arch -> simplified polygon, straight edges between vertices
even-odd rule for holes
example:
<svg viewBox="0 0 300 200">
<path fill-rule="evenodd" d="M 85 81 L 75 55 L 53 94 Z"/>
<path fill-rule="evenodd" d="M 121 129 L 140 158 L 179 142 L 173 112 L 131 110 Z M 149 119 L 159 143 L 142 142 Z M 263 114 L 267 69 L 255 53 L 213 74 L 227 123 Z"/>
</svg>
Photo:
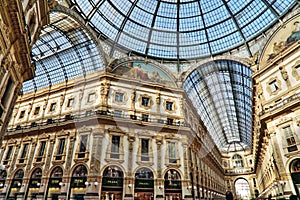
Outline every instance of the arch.
<svg viewBox="0 0 300 200">
<path fill-rule="evenodd" d="M 123 193 L 123 187 L 124 173 L 121 167 L 113 164 L 105 167 L 102 173 L 102 180 L 101 195 L 101 199 L 103 198 L 108 199 L 114 197 L 117 199 L 122 199 Z"/>
<path fill-rule="evenodd" d="M 24 170 L 22 169 L 17 169 L 15 172 L 11 183 L 5 199 L 13 198 L 15 199 L 17 194 L 20 190 L 23 182 L 24 172 Z"/>
<path fill-rule="evenodd" d="M 239 62 L 232 60 L 213 60 L 197 67 L 196 69 L 187 75 L 183 82 L 183 87 L 197 110 L 214 141 L 220 150 L 221 152 L 236 151 L 240 151 L 250 149 L 252 136 L 251 137 L 252 117 L 252 83 L 251 79 L 252 71 L 249 67 Z M 231 145 L 233 144 L 240 144 L 238 145 Z"/>
<path fill-rule="evenodd" d="M 54 166 L 51 171 L 50 169 L 49 175 L 50 174 L 48 183 L 46 191 L 45 198 L 46 199 L 49 197 L 54 200 L 58 200 L 58 197 L 60 193 L 61 186 L 63 185 L 62 180 L 63 174 L 63 170 L 61 166 Z"/>
<path fill-rule="evenodd" d="M 7 177 L 7 171 L 5 170 L 1 170 L 0 175 L 0 188 L 4 188 Z"/>
<path fill-rule="evenodd" d="M 154 175 L 151 169 L 147 167 L 140 167 L 135 173 L 134 178 L 135 176 L 134 189 L 134 196 L 138 198 L 136 199 L 148 199 L 146 200 L 154 199 Z"/>
<path fill-rule="evenodd" d="M 28 196 L 29 197 L 32 199 L 36 198 L 37 194 L 38 194 L 38 190 L 41 185 L 42 177 L 42 169 L 40 168 L 35 168 L 32 173 L 30 177 L 29 183 L 25 194 L 25 198 L 26 200 Z"/>
<path fill-rule="evenodd" d="M 181 177 L 182 177 L 180 173 L 177 169 L 168 169 L 164 175 L 164 182 L 165 196 L 169 198 L 175 199 L 179 199 L 178 200 L 182 198 L 182 188 Z"/>
<path fill-rule="evenodd" d="M 88 185 L 87 179 L 88 173 L 88 168 L 83 164 L 79 164 L 73 167 L 70 185 L 68 194 L 67 199 L 73 198 L 77 199 L 81 199 L 83 200 L 86 192 L 86 188 Z"/>
<path fill-rule="evenodd" d="M 292 160 L 289 165 L 289 170 L 291 177 L 294 188 L 295 191 L 298 196 L 300 195 L 300 158 L 296 158 Z"/>
<path fill-rule="evenodd" d="M 251 194 L 250 193 L 250 187 L 248 181 L 244 178 L 237 178 L 234 182 L 236 194 L 236 198 L 241 199 L 250 199 Z"/>
<path fill-rule="evenodd" d="M 133 172 L 135 175 L 140 169 L 145 168 L 149 169 L 153 174 L 153 178 L 156 179 L 157 177 L 156 171 L 151 167 L 147 166 L 140 166 L 136 168 Z"/>
<path fill-rule="evenodd" d="M 104 61 L 101 57 L 97 45 L 83 26 L 73 17 L 64 13 L 56 11 L 50 11 L 50 23 L 42 28 L 40 37 L 38 38 L 33 46 L 31 54 L 36 66 L 35 76 L 34 79 L 24 82 L 22 92 L 26 93 L 49 87 L 49 89 L 55 84 L 64 82 L 67 84 L 69 80 L 97 71 L 103 70 Z"/>
</svg>

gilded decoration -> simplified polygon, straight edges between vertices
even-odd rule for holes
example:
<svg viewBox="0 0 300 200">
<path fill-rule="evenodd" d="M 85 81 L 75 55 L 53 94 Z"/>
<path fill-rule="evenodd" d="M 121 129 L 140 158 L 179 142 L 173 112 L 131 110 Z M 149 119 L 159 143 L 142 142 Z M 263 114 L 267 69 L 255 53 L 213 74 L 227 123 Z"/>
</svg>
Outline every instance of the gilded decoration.
<svg viewBox="0 0 300 200">
<path fill-rule="evenodd" d="M 296 78 L 297 82 L 300 78 L 300 60 L 299 60 L 294 64 L 296 65 L 292 66 L 292 75 Z"/>
<path fill-rule="evenodd" d="M 146 109 L 150 109 L 152 107 L 153 103 L 152 97 L 147 94 L 141 94 L 138 99 L 139 105 L 140 107 Z M 147 105 L 144 105 L 143 102 L 143 98 L 149 99 L 148 100 L 148 101 Z"/>
</svg>

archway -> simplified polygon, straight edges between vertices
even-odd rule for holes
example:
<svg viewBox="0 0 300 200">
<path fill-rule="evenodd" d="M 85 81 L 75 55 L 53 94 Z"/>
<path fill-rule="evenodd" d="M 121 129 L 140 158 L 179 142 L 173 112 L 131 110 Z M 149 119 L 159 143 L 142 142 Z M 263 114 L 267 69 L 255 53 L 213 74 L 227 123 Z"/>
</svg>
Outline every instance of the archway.
<svg viewBox="0 0 300 200">
<path fill-rule="evenodd" d="M 240 178 L 236 180 L 235 183 L 236 199 L 250 199 L 250 187 L 248 181 L 242 178 Z"/>
<path fill-rule="evenodd" d="M 152 171 L 148 168 L 145 167 L 140 169 L 135 173 L 135 178 L 134 199 L 137 200 L 153 200 L 154 198 L 154 176 Z"/>
<path fill-rule="evenodd" d="M 26 195 L 25 193 L 25 198 L 26 200 L 28 196 L 31 199 L 35 199 L 39 192 L 39 189 L 41 184 L 42 174 L 42 170 L 39 168 L 38 168 L 34 170 L 31 176 L 27 190 Z"/>
<path fill-rule="evenodd" d="M 165 182 L 164 184 L 165 190 L 165 194 L 166 200 L 178 200 L 182 199 L 182 190 L 181 177 L 178 171 L 173 169 L 171 169 L 167 171 L 164 177 Z"/>
<path fill-rule="evenodd" d="M 123 192 L 123 181 L 124 175 L 122 169 L 117 166 L 110 166 L 106 167 L 103 173 L 102 181 L 101 196 L 101 200 L 122 200 Z"/>
<path fill-rule="evenodd" d="M 293 160 L 290 165 L 290 170 L 291 176 L 294 186 L 296 192 L 299 197 L 300 193 L 300 160 L 299 158 L 294 160 Z"/>
<path fill-rule="evenodd" d="M 10 186 L 9 190 L 7 194 L 7 198 L 5 199 L 16 199 L 17 197 L 17 195 L 20 191 L 20 189 L 22 185 L 24 175 L 24 171 L 21 169 L 19 169 L 15 174 Z"/>
<path fill-rule="evenodd" d="M 70 199 L 84 200 L 84 196 L 86 192 L 86 184 L 88 172 L 87 173 L 87 168 L 83 165 L 78 165 L 74 170 L 72 175 L 70 187 L 69 193 L 70 197 Z"/>
<path fill-rule="evenodd" d="M 50 176 L 47 188 L 45 199 L 58 200 L 58 196 L 59 196 L 62 183 L 62 181 L 63 171 L 61 167 L 55 167 L 52 171 L 50 175 Z"/>
</svg>

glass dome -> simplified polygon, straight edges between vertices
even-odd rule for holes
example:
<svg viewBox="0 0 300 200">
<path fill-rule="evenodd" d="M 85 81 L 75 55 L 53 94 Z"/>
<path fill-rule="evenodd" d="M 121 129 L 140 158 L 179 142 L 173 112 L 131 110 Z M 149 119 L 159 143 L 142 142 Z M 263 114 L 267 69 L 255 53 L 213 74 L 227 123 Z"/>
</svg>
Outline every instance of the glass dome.
<svg viewBox="0 0 300 200">
<path fill-rule="evenodd" d="M 117 46 L 121 46 L 129 50 L 149 56 L 167 59 L 189 59 L 209 56 L 221 53 L 242 45 L 249 49 L 247 42 L 256 37 L 274 23 L 290 9 L 297 2 L 293 0 L 200 0 L 114 0 L 90 0 L 86 1 L 78 0 L 69 0 L 72 7 L 76 9 L 89 25 L 95 29 L 100 34 L 109 39 L 113 46 L 111 55 Z"/>
</svg>

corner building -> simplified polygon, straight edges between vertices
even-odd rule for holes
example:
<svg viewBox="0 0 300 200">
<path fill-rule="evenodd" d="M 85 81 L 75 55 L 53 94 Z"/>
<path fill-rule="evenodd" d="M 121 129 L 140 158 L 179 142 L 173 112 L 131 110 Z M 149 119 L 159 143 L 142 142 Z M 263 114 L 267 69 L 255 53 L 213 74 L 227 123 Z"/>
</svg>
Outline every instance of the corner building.
<svg viewBox="0 0 300 200">
<path fill-rule="evenodd" d="M 186 0 L 182 1 L 164 0 L 81 1 L 73 0 L 23 0 L 0 2 L 0 22 L 1 26 L 0 45 L 0 127 L 1 133 L 0 164 L 0 199 L 38 199 L 145 200 L 177 200 L 224 199 L 232 193 L 233 199 L 288 199 L 292 194 L 300 196 L 300 131 L 299 127 L 300 27 L 299 2 L 291 0 L 264 1 L 260 0 L 238 1 Z"/>
</svg>

